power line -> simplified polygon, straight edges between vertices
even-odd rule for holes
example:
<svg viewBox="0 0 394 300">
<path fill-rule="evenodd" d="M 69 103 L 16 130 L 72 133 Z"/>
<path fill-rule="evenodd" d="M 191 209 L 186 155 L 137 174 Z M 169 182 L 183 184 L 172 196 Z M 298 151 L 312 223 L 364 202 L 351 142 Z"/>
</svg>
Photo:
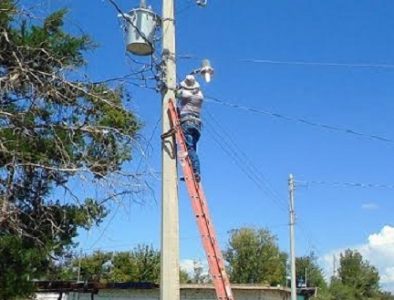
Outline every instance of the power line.
<svg viewBox="0 0 394 300">
<path fill-rule="evenodd" d="M 114 220 L 118 213 L 120 208 L 120 204 L 118 204 L 115 210 L 115 211 L 110 219 L 104 228 L 101 232 L 99 236 L 91 245 L 88 249 L 94 249 L 95 245 L 99 243 L 102 239 Z"/>
<path fill-rule="evenodd" d="M 136 168 L 137 172 L 139 171 L 142 164 L 142 161 L 145 160 L 145 163 L 148 159 L 148 155 L 147 154 L 150 147 L 152 147 L 152 141 L 159 126 L 160 122 L 162 119 L 161 115 L 157 120 L 152 131 L 150 136 L 146 143 L 146 145 L 145 149 L 141 151 L 141 157 Z"/>
<path fill-rule="evenodd" d="M 113 0 L 107 0 L 115 9 L 119 14 L 119 15 L 123 17 L 125 21 L 133 27 L 133 28 L 144 41 L 153 48 L 153 46 L 150 40 L 146 37 L 144 33 L 140 31 L 140 29 L 134 24 L 130 20 L 127 16 L 127 14 L 125 14 L 117 3 Z"/>
<path fill-rule="evenodd" d="M 252 63 L 265 64 L 288 65 L 311 66 L 337 67 L 354 68 L 373 68 L 390 69 L 394 69 L 394 64 L 374 63 L 349 63 L 327 62 L 318 62 L 296 61 L 284 61 L 278 60 L 258 59 L 241 59 L 238 61 L 243 62 Z"/>
<path fill-rule="evenodd" d="M 207 123 L 207 129 L 218 137 L 213 136 L 214 140 L 227 155 L 234 160 L 234 162 L 247 177 L 255 183 L 257 187 L 261 190 L 268 196 L 270 196 L 272 201 L 279 205 L 282 210 L 287 212 L 287 202 L 283 200 L 264 177 L 264 176 L 259 169 L 255 167 L 246 154 L 239 148 L 235 142 L 219 122 L 206 110 L 209 117 L 215 121 L 215 126 L 211 126 L 211 124 Z M 298 218 L 299 231 L 304 237 L 308 246 L 309 252 L 322 253 L 317 246 L 319 243 L 311 234 L 303 224 L 303 222 Z M 215 129 L 217 126 L 224 135 L 220 135 Z M 287 226 L 290 224 L 284 224 Z"/>
<path fill-rule="evenodd" d="M 394 64 L 386 63 L 360 63 L 338 62 L 311 61 L 291 60 L 287 61 L 287 60 L 260 59 L 243 59 L 245 58 L 237 59 L 235 58 L 230 60 L 244 63 L 264 64 L 277 65 L 304 66 L 319 67 L 335 67 L 346 68 L 369 69 L 394 69 Z M 199 60 L 203 58 L 192 54 L 187 54 L 185 55 L 178 55 L 178 58 L 183 59 Z"/>
<path fill-rule="evenodd" d="M 184 5 L 184 7 L 177 10 L 176 11 L 176 15 L 178 16 L 184 13 L 190 9 L 192 7 L 196 5 L 194 1 L 193 3 L 194 0 L 190 0 L 190 3 Z"/>
<path fill-rule="evenodd" d="M 287 204 L 278 194 L 272 187 L 264 176 L 253 164 L 247 157 L 247 156 L 235 143 L 233 139 L 227 134 L 227 138 L 218 132 L 215 127 L 221 127 L 219 123 L 216 120 L 216 125 L 212 126 L 207 122 L 208 127 L 207 128 L 211 134 L 212 138 L 218 145 L 233 161 L 240 169 L 251 181 L 255 183 L 258 188 L 263 191 L 266 195 L 270 197 L 272 201 L 279 205 L 279 207 L 285 211 L 287 211 Z M 214 120 L 214 117 L 209 113 L 210 118 Z M 226 132 L 222 127 L 221 131 Z"/>
<path fill-rule="evenodd" d="M 214 116 L 214 115 L 207 110 L 209 117 L 216 123 L 215 127 L 219 128 L 222 134 L 223 133 L 225 138 L 220 140 L 225 141 L 227 145 L 230 145 L 230 150 L 232 147 L 234 156 L 238 156 L 240 161 L 253 173 L 262 181 L 264 185 L 267 189 L 278 201 L 282 201 L 286 203 L 276 190 L 273 187 L 269 181 L 261 170 L 261 168 L 256 167 L 256 165 L 252 162 L 247 154 L 243 151 L 242 147 L 238 146 L 234 139 L 231 135 Z"/>
<path fill-rule="evenodd" d="M 330 181 L 326 181 L 322 180 L 318 181 L 313 180 L 311 181 L 298 181 L 299 183 L 307 185 L 326 185 L 340 187 L 364 188 L 371 188 L 390 189 L 394 189 L 394 184 L 379 184 L 369 183 L 349 182 Z"/>
<path fill-rule="evenodd" d="M 134 64 L 140 66 L 139 70 L 133 72 L 123 77 L 114 79 L 118 81 L 124 81 L 137 87 L 151 89 L 157 91 L 157 87 L 153 87 L 148 85 L 149 82 L 156 81 L 160 76 L 158 71 L 160 68 L 160 64 L 155 57 L 154 53 L 150 54 L 150 63 L 139 62 L 133 58 L 126 52 L 125 56 L 128 60 L 127 62 L 131 67 L 133 63 Z M 118 12 L 118 16 L 122 16 L 121 26 L 123 30 L 124 36 L 124 44 L 125 42 L 127 33 L 125 29 L 125 22 L 130 25 L 147 44 L 154 48 L 156 40 L 151 41 L 130 19 L 127 13 L 124 13 L 123 11 L 115 0 L 107 0 L 114 8 Z M 106 80 L 108 82 L 115 80 L 111 78 Z M 138 82 L 133 82 L 126 79 L 132 79 Z M 148 78 L 147 73 L 151 74 Z"/>
<path fill-rule="evenodd" d="M 310 121 L 302 118 L 291 117 L 286 115 L 265 110 L 253 108 L 242 105 L 232 103 L 224 101 L 216 97 L 206 96 L 207 102 L 217 103 L 222 105 L 249 112 L 254 113 L 265 115 L 271 117 L 294 122 L 313 127 L 333 131 L 335 131 L 351 135 L 362 137 L 381 142 L 393 144 L 394 140 L 384 137 L 376 135 L 366 133 L 356 130 L 348 128 L 332 125 Z"/>
</svg>

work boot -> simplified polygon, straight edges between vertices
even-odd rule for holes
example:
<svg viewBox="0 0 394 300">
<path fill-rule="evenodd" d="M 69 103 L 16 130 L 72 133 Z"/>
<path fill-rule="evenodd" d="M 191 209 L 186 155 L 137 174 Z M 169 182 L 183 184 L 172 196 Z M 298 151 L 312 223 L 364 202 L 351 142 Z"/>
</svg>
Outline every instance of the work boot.
<svg viewBox="0 0 394 300">
<path fill-rule="evenodd" d="M 200 174 L 195 174 L 195 178 L 198 183 L 202 180 L 201 179 Z"/>
</svg>

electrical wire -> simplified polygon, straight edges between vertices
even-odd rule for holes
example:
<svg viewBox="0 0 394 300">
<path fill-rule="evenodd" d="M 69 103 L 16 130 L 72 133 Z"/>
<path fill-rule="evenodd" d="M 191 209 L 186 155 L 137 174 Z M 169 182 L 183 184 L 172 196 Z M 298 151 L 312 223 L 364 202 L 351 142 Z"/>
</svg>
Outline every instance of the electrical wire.
<svg viewBox="0 0 394 300">
<path fill-rule="evenodd" d="M 366 133 L 356 130 L 349 128 L 342 127 L 321 123 L 311 121 L 301 118 L 292 117 L 279 113 L 272 112 L 265 110 L 249 107 L 242 105 L 231 103 L 220 99 L 216 97 L 206 96 L 207 102 L 215 103 L 230 107 L 248 112 L 260 114 L 275 118 L 298 123 L 312 127 L 333 131 L 335 131 L 351 135 L 370 139 L 376 141 L 392 144 L 394 144 L 394 140 L 389 138 L 371 134 Z"/>
<path fill-rule="evenodd" d="M 242 62 L 262 64 L 269 64 L 284 65 L 313 66 L 334 67 L 357 68 L 371 68 L 390 69 L 394 69 L 394 64 L 374 63 L 368 64 L 370 63 L 348 63 L 326 62 L 318 62 L 296 61 L 285 61 L 277 60 L 257 59 L 241 59 L 238 61 Z"/>
<path fill-rule="evenodd" d="M 177 10 L 176 10 L 175 14 L 178 16 L 184 13 L 190 9 L 192 7 L 196 5 L 197 4 L 193 1 L 195 0 L 188 0 L 191 2 L 187 4 L 186 3 L 184 7 Z"/>
<path fill-rule="evenodd" d="M 107 230 L 108 230 L 112 223 L 115 219 L 119 211 L 121 205 L 119 202 L 115 210 L 115 211 L 110 219 L 104 228 L 101 232 L 99 236 L 91 245 L 88 249 L 93 249 L 97 243 L 98 244 L 101 241 L 105 234 Z"/>
<path fill-rule="evenodd" d="M 312 185 L 326 185 L 338 187 L 342 187 L 361 188 L 369 188 L 390 189 L 394 189 L 394 184 L 378 184 L 370 183 L 350 182 L 330 181 L 326 181 L 322 180 L 318 181 L 313 180 L 309 181 L 305 181 L 301 180 L 302 181 L 297 181 L 298 183 L 309 186 Z"/>
<path fill-rule="evenodd" d="M 125 13 L 122 10 L 118 4 L 113 0 L 107 0 L 115 9 L 127 22 L 129 24 L 133 27 L 133 29 L 137 31 L 138 35 L 142 37 L 143 40 L 147 43 L 153 48 L 153 46 L 150 40 L 146 37 L 144 33 L 140 31 L 141 30 L 128 19 L 130 18 L 127 18 Z"/>
<path fill-rule="evenodd" d="M 318 185 L 325 185 L 337 187 L 352 188 L 369 188 L 390 189 L 394 189 L 394 184 L 377 184 L 371 183 L 349 182 L 332 181 L 318 180 L 312 180 L 308 181 L 302 180 L 296 180 L 296 186 L 302 186 L 307 185 L 305 186 Z M 322 257 L 323 253 L 317 245 L 321 244 L 316 238 L 316 237 L 312 235 L 310 229 L 309 231 L 304 222 L 297 217 L 297 221 L 296 224 L 298 225 L 299 231 L 304 237 L 308 245 L 309 252 L 313 251 L 318 257 Z M 325 273 L 325 269 L 321 270 Z"/>
<path fill-rule="evenodd" d="M 137 173 L 140 169 L 143 159 L 147 160 L 147 154 L 149 147 L 152 147 L 152 141 L 162 119 L 161 115 L 156 122 L 151 134 L 148 140 L 147 140 L 145 149 L 142 151 L 141 152 L 142 157 L 141 157 L 139 161 L 136 169 L 137 171 Z"/>
<path fill-rule="evenodd" d="M 300 66 L 323 67 L 334 67 L 358 69 L 394 69 L 394 64 L 386 63 L 359 63 L 337 62 L 324 62 L 314 61 L 312 62 L 296 60 L 292 60 L 288 61 L 284 60 L 260 59 L 251 59 L 239 58 L 237 59 L 235 58 L 230 61 L 235 61 L 243 63 L 268 64 L 273 65 L 281 65 Z M 179 57 L 183 59 L 200 60 L 204 58 L 191 54 L 186 55 L 182 55 Z"/>
<path fill-rule="evenodd" d="M 149 86 L 149 82 L 156 82 L 160 78 L 158 69 L 159 70 L 161 69 L 160 64 L 155 57 L 154 53 L 150 54 L 150 63 L 140 62 L 136 60 L 130 55 L 126 52 L 125 54 L 126 58 L 126 62 L 132 69 L 136 65 L 139 67 L 137 71 L 133 71 L 131 75 L 126 75 L 129 77 L 133 76 L 132 78 L 135 82 L 128 80 L 127 83 L 131 84 L 137 87 L 148 88 L 157 91 L 157 87 Z M 120 21 L 122 28 L 125 29 L 124 22 L 127 22 L 144 40 L 148 44 L 155 50 L 155 44 L 157 40 L 150 41 L 145 35 L 127 16 L 122 10 L 115 0 L 107 0 L 115 9 L 118 13 L 123 19 L 123 23 Z M 126 34 L 125 30 L 123 30 L 124 36 L 125 49 L 126 47 Z"/>
<path fill-rule="evenodd" d="M 279 193 L 275 190 L 270 182 L 261 170 L 261 168 L 257 168 L 255 164 L 250 160 L 248 155 L 243 151 L 242 147 L 238 146 L 234 139 L 231 135 L 214 116 L 214 115 L 208 111 L 210 110 L 206 110 L 207 114 L 215 124 L 215 127 L 219 128 L 224 135 L 228 142 L 227 144 L 232 146 L 230 147 L 234 149 L 234 154 L 240 156 L 240 160 L 250 169 L 250 171 L 255 173 L 260 179 L 264 184 L 267 189 L 278 201 L 282 201 L 283 197 L 279 195 Z"/>
<path fill-rule="evenodd" d="M 208 122 L 206 122 L 206 127 L 211 135 L 214 141 L 233 161 L 246 176 L 262 191 L 275 203 L 279 206 L 282 210 L 287 211 L 287 202 L 283 200 L 273 188 L 268 184 L 266 179 L 262 173 L 255 167 L 243 152 L 235 143 L 233 140 L 229 143 L 229 138 L 224 136 L 216 130 L 218 123 L 218 121 L 216 125 L 212 125 Z M 211 119 L 214 119 L 212 115 L 208 113 Z M 222 133 L 226 130 L 221 129 Z M 241 156 L 237 153 L 242 153 L 242 156 Z"/>
<path fill-rule="evenodd" d="M 219 138 L 214 138 L 214 141 L 220 146 L 223 151 L 233 159 L 235 163 L 247 177 L 255 183 L 257 187 L 261 190 L 267 195 L 267 186 L 262 182 L 261 177 L 262 176 L 261 172 L 256 172 L 256 168 L 254 167 L 251 168 L 249 164 L 243 159 L 239 158 L 236 153 L 241 153 L 243 157 L 245 155 L 243 151 L 240 151 L 240 149 L 234 150 L 230 143 L 226 142 L 226 140 L 223 135 L 221 135 L 216 132 Z M 298 217 L 297 222 L 300 234 L 303 236 L 307 244 L 308 251 L 309 253 L 313 252 L 320 256 L 322 255 L 322 251 L 320 249 L 318 245 L 320 244 L 303 223 Z M 271 188 L 268 194 L 271 198 L 274 194 L 274 197 L 269 199 L 278 204 L 281 209 L 287 212 L 288 208 L 287 202 L 281 199 L 278 194 L 275 190 Z M 206 127 L 210 132 L 213 129 L 208 122 L 208 128 Z M 220 126 L 217 121 L 215 126 Z M 211 118 L 213 116 L 208 113 Z M 221 131 L 226 132 L 222 128 Z M 285 224 L 288 226 L 290 224 Z"/>
</svg>

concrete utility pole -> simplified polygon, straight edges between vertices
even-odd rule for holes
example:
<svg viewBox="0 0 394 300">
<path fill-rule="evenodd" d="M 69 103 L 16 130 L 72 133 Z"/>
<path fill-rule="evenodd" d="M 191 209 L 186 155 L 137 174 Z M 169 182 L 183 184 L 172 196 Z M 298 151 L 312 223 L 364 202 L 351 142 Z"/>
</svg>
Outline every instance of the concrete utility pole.
<svg viewBox="0 0 394 300">
<path fill-rule="evenodd" d="M 305 268 L 305 272 L 303 273 L 305 273 L 304 278 L 305 276 L 305 281 L 304 279 L 305 283 L 304 281 L 305 287 L 308 287 L 308 270 L 309 269 Z"/>
<path fill-rule="evenodd" d="M 82 249 L 80 249 L 79 257 L 78 262 L 78 267 L 77 280 L 78 284 L 80 282 L 81 268 L 82 253 Z"/>
<path fill-rule="evenodd" d="M 295 221 L 294 200 L 295 182 L 292 174 L 290 174 L 289 177 L 289 190 L 290 210 L 289 208 L 290 214 L 290 251 L 291 273 L 291 300 L 296 300 L 297 298 L 296 287 L 296 277 L 295 254 L 295 248 L 294 229 Z"/>
<path fill-rule="evenodd" d="M 336 256 L 334 253 L 333 258 L 333 277 L 336 277 Z"/>
<path fill-rule="evenodd" d="M 165 136 L 162 141 L 162 207 L 161 262 L 160 300 L 179 300 L 180 296 L 179 285 L 179 228 L 178 205 L 177 182 L 176 155 L 176 144 L 173 136 Z M 162 19 L 163 42 L 162 63 L 164 79 L 162 110 L 162 128 L 163 134 L 168 132 L 171 128 L 170 127 L 169 117 L 167 113 L 168 109 L 168 103 L 170 99 L 175 100 L 176 79 L 175 44 L 174 0 L 163 0 Z"/>
</svg>

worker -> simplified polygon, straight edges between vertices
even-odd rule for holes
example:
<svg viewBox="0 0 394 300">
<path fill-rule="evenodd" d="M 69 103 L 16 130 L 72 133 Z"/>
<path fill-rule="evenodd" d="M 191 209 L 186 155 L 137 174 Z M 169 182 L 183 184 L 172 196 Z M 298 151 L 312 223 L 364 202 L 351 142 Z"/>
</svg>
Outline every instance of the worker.
<svg viewBox="0 0 394 300">
<path fill-rule="evenodd" d="M 203 99 L 203 95 L 200 89 L 200 86 L 193 75 L 187 75 L 185 79 L 180 84 L 177 90 L 177 95 L 178 101 L 177 106 L 180 119 L 181 125 L 185 138 L 186 145 L 194 174 L 196 180 L 199 182 L 201 178 L 199 159 L 197 153 L 197 143 L 199 140 L 201 133 L 201 120 L 200 115 Z"/>
</svg>

